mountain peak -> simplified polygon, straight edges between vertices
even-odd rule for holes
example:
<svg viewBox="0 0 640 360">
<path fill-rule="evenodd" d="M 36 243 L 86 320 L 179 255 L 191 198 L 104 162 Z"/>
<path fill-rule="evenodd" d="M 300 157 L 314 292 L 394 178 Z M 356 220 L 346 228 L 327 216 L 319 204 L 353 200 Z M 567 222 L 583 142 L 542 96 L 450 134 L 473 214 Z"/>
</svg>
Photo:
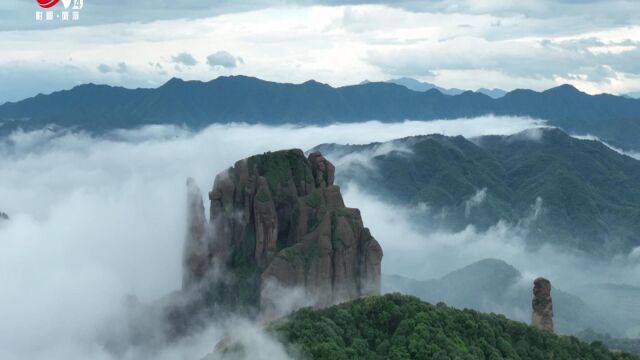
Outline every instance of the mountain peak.
<svg viewBox="0 0 640 360">
<path fill-rule="evenodd" d="M 545 90 L 543 93 L 550 94 L 585 94 L 574 86 L 570 84 L 562 84 L 562 85 Z"/>
<path fill-rule="evenodd" d="M 479 275 L 500 273 L 501 274 L 507 274 L 514 277 L 519 277 L 520 273 L 517 269 L 503 260 L 492 258 L 487 258 L 475 262 L 456 271 L 450 273 L 443 278 L 444 279 L 461 276 L 465 276 L 473 274 Z"/>
<path fill-rule="evenodd" d="M 330 88 L 331 86 L 327 84 L 319 82 L 315 80 L 311 79 L 311 80 L 306 81 L 300 85 L 309 86 L 326 88 Z"/>
<path fill-rule="evenodd" d="M 502 97 L 507 94 L 507 91 L 497 88 L 491 88 L 493 89 L 485 88 L 479 88 L 476 92 L 484 94 L 494 99 L 497 99 Z"/>
<path fill-rule="evenodd" d="M 162 87 L 171 87 L 183 84 L 187 82 L 182 79 L 175 77 L 173 77 L 170 79 L 161 86 Z"/>
</svg>

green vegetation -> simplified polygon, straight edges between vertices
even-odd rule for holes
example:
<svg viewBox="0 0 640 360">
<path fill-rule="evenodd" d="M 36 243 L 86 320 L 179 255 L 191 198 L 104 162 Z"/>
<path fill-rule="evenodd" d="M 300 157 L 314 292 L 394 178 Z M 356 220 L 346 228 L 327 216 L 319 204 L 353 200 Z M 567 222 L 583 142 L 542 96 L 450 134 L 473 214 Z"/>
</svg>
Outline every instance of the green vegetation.
<svg viewBox="0 0 640 360">
<path fill-rule="evenodd" d="M 288 182 L 290 177 L 290 162 L 286 156 L 282 156 L 282 152 L 267 152 L 261 155 L 252 156 L 248 160 L 249 171 L 253 171 L 254 168 L 257 169 L 258 174 L 265 177 L 273 194 L 277 196 L 281 187 L 285 186 Z"/>
<path fill-rule="evenodd" d="M 252 222 L 245 227 L 244 231 L 245 237 L 244 235 L 244 240 L 240 249 L 243 255 L 249 258 L 253 258 L 256 246 L 256 239 L 255 224 Z"/>
<path fill-rule="evenodd" d="M 320 254 L 319 249 L 316 244 L 312 244 L 307 248 L 303 248 L 303 243 L 299 243 L 284 250 L 284 256 L 288 263 L 294 266 L 302 265 L 304 272 L 305 279 L 305 283 L 307 282 L 307 278 L 312 265 L 315 258 L 317 258 Z"/>
<path fill-rule="evenodd" d="M 256 243 L 255 226 L 251 224 L 244 229 L 244 238 L 240 248 L 234 250 L 231 260 L 230 268 L 233 274 L 234 281 L 228 287 L 219 288 L 212 290 L 216 292 L 214 299 L 221 298 L 235 306 L 243 307 L 249 304 L 255 304 L 259 299 L 259 283 L 260 273 L 253 259 Z M 234 294 L 234 297 L 224 297 L 229 294 Z"/>
<path fill-rule="evenodd" d="M 345 247 L 344 241 L 338 236 L 336 231 L 338 218 L 339 217 L 349 215 L 345 210 L 347 209 L 340 209 L 338 210 L 334 210 L 331 214 L 331 238 L 332 246 L 334 250 L 339 250 Z"/>
<path fill-rule="evenodd" d="M 263 154 L 250 157 L 248 161 L 250 176 L 255 169 L 262 176 L 266 177 L 271 193 L 275 196 L 279 196 L 281 188 L 288 186 L 290 179 L 299 191 L 302 184 L 312 181 L 311 176 L 307 176 L 304 165 L 306 160 L 302 152 L 294 150 L 284 150 L 275 152 L 267 152 Z"/>
<path fill-rule="evenodd" d="M 290 230 L 287 236 L 287 238 L 281 237 L 278 238 L 277 245 L 278 251 L 286 247 L 296 243 L 298 235 L 299 227 L 300 215 L 301 217 L 300 207 L 298 203 L 296 203 L 293 208 L 291 218 L 290 226 Z"/>
<path fill-rule="evenodd" d="M 320 223 L 322 219 L 320 218 L 320 214 L 316 211 L 309 211 L 307 214 L 307 231 L 311 232 L 315 230 Z"/>
<path fill-rule="evenodd" d="M 306 175 L 304 163 L 301 159 L 299 153 L 293 151 L 289 151 L 286 155 L 287 159 L 289 163 L 295 185 L 298 189 L 300 194 L 301 190 L 299 188 L 302 184 L 308 182 L 312 182 L 311 176 L 307 177 Z"/>
<path fill-rule="evenodd" d="M 306 200 L 306 204 L 311 207 L 311 208 L 316 209 L 321 205 L 322 201 L 321 197 L 320 192 L 318 189 L 307 196 Z"/>
<path fill-rule="evenodd" d="M 622 351 L 637 355 L 640 355 L 640 339 L 614 338 L 607 334 L 604 335 L 597 333 L 590 329 L 587 329 L 577 334 L 577 337 L 583 341 L 591 343 L 592 342 L 600 343 L 608 347 L 609 349 Z"/>
<path fill-rule="evenodd" d="M 309 283 L 308 282 L 308 275 L 310 271 L 312 263 L 313 263 L 314 259 L 318 257 L 320 253 L 317 244 L 313 244 L 310 249 L 308 249 L 302 254 L 301 254 L 303 262 L 305 280 L 305 284 Z"/>
<path fill-rule="evenodd" d="M 438 360 L 451 359 L 491 359 L 554 360 L 637 359 L 627 354 L 610 352 L 599 343 L 586 344 L 573 337 L 555 336 L 495 314 L 484 314 L 469 310 L 458 310 L 442 304 L 432 305 L 413 297 L 396 294 L 389 295 L 363 298 L 352 302 L 317 311 L 303 309 L 278 322 L 271 324 L 268 330 L 277 335 L 286 345 L 291 353 L 314 359 L 434 359 Z"/>
<path fill-rule="evenodd" d="M 341 182 L 354 180 L 362 187 L 392 201 L 405 205 L 427 203 L 431 210 L 425 217 L 416 217 L 417 223 L 428 224 L 430 229 L 440 227 L 446 230 L 460 231 L 470 223 L 482 231 L 502 220 L 524 226 L 535 244 L 550 242 L 595 254 L 609 255 L 629 251 L 640 244 L 640 161 L 621 155 L 598 142 L 572 138 L 558 129 L 537 129 L 510 136 L 487 136 L 468 140 L 462 137 L 448 137 L 437 135 L 413 137 L 394 141 L 394 145 L 412 151 L 395 151 L 372 158 L 373 167 L 353 167 L 341 170 L 338 177 Z M 350 153 L 369 150 L 379 144 L 352 146 L 326 145 L 318 148 L 324 152 Z"/>
<path fill-rule="evenodd" d="M 263 187 L 260 187 L 257 192 L 256 197 L 256 199 L 260 202 L 265 203 L 271 201 L 271 197 L 267 189 Z"/>
</svg>

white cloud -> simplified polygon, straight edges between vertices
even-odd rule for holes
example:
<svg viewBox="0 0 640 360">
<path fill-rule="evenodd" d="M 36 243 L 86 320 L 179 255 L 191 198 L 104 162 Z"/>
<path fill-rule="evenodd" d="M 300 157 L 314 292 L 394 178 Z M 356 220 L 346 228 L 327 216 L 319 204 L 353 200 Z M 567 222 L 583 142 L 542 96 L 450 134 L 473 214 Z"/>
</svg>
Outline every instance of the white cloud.
<svg viewBox="0 0 640 360">
<path fill-rule="evenodd" d="M 117 64 L 115 68 L 111 66 L 104 64 L 102 64 L 98 65 L 97 69 L 102 73 L 108 73 L 112 72 L 123 73 L 127 71 L 127 64 L 122 62 Z"/>
<path fill-rule="evenodd" d="M 249 0 L 241 2 L 225 0 L 206 2 L 194 0 L 157 1 L 152 4 L 141 1 L 135 2 L 120 0 L 114 0 L 107 2 L 96 2 L 84 8 L 80 24 L 83 26 L 108 23 L 135 22 L 146 22 L 160 20 L 186 18 L 195 19 L 252 10 L 258 10 L 281 6 L 285 4 L 304 6 L 322 5 L 327 6 L 364 5 L 381 5 L 414 13 L 429 13 L 479 15 L 489 14 L 503 18 L 515 17 L 539 19 L 562 18 L 591 20 L 591 28 L 609 25 L 624 25 L 637 23 L 637 16 L 633 10 L 637 10 L 637 3 L 633 0 L 587 0 L 581 1 L 543 0 L 532 2 L 493 0 L 441 0 L 435 1 L 391 0 Z M 0 5 L 4 17 L 0 30 L 15 29 L 31 29 L 44 26 L 72 26 L 77 24 L 56 22 L 45 24 L 25 21 L 18 15 L 34 11 L 36 4 L 25 2 L 11 2 Z M 575 25 L 568 22 L 565 27 L 570 28 Z M 503 22 L 496 19 L 495 24 Z"/>
<path fill-rule="evenodd" d="M 103 73 L 107 73 L 113 71 L 112 67 L 109 66 L 105 64 L 101 64 L 98 66 L 98 70 Z"/>
<path fill-rule="evenodd" d="M 182 52 L 172 57 L 172 62 L 176 64 L 185 66 L 189 67 L 197 65 L 198 61 L 190 54 L 185 52 Z"/>
<path fill-rule="evenodd" d="M 232 55 L 226 51 L 218 51 L 208 56 L 207 57 L 207 64 L 213 68 L 220 67 L 224 68 L 231 69 L 236 67 L 238 63 L 244 63 L 243 59 L 239 57 L 237 58 Z"/>
<path fill-rule="evenodd" d="M 472 209 L 477 206 L 482 204 L 486 199 L 487 193 L 487 188 L 482 188 L 484 189 L 479 190 L 465 202 L 465 214 L 468 218 Z"/>
<path fill-rule="evenodd" d="M 621 149 L 611 145 L 606 142 L 602 141 L 599 137 L 592 135 L 588 134 L 586 135 L 572 135 L 572 137 L 579 139 L 597 141 L 603 144 L 612 150 L 616 151 L 620 154 L 628 156 L 638 160 L 640 160 L 640 153 L 631 151 L 625 151 Z"/>
</svg>

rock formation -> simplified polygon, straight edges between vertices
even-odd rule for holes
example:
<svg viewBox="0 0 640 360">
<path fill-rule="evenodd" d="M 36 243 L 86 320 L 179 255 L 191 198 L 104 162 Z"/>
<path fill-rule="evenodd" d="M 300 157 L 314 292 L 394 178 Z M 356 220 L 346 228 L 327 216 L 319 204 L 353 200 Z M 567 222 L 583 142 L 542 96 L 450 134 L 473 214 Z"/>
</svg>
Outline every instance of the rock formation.
<svg viewBox="0 0 640 360">
<path fill-rule="evenodd" d="M 207 223 L 204 212 L 204 207 L 201 192 L 193 179 L 189 178 L 187 181 L 187 232 L 184 244 L 183 255 L 183 279 L 182 288 L 186 290 L 199 282 L 206 275 L 208 268 L 210 259 L 207 244 Z"/>
<path fill-rule="evenodd" d="M 542 330 L 554 333 L 553 314 L 553 307 L 551 293 L 551 283 L 546 278 L 539 277 L 534 282 L 532 306 L 533 310 L 532 315 L 532 325 Z"/>
<path fill-rule="evenodd" d="M 203 221 L 204 212 L 198 194 L 189 201 L 189 228 L 185 249 L 185 286 L 204 278 L 204 274 L 216 266 L 222 266 L 230 271 L 226 284 L 217 286 L 213 291 L 221 295 L 227 303 L 260 307 L 264 312 L 274 305 L 265 290 L 273 283 L 286 288 L 303 289 L 307 297 L 314 299 L 315 305 L 321 307 L 357 298 L 363 295 L 380 292 L 380 280 L 382 249 L 364 225 L 359 210 L 345 207 L 339 187 L 334 184 L 335 167 L 318 152 L 305 157 L 301 150 L 286 150 L 258 155 L 237 162 L 234 166 L 217 176 L 209 196 L 211 201 L 209 225 Z M 206 230 L 208 225 L 212 230 L 209 234 Z"/>
<path fill-rule="evenodd" d="M 0 220 L 9 220 L 9 216 L 5 213 L 4 212 L 0 212 Z"/>
<path fill-rule="evenodd" d="M 338 185 L 334 185 L 335 167 L 319 153 L 313 153 L 307 158 L 301 150 L 288 150 L 254 156 L 240 161 L 216 177 L 210 197 L 210 220 L 206 219 L 202 194 L 193 179 L 187 179 L 186 228 L 183 251 L 183 288 L 150 303 L 141 303 L 131 298 L 126 299 L 126 321 L 114 325 L 105 335 L 104 348 L 118 357 L 124 356 L 129 348 L 143 346 L 153 350 L 159 344 L 170 343 L 204 330 L 209 325 L 232 311 L 265 322 L 283 316 L 301 305 L 322 307 L 380 291 L 382 250 L 363 223 L 359 210 L 345 207 Z M 234 346 L 231 338 L 220 346 Z"/>
</svg>

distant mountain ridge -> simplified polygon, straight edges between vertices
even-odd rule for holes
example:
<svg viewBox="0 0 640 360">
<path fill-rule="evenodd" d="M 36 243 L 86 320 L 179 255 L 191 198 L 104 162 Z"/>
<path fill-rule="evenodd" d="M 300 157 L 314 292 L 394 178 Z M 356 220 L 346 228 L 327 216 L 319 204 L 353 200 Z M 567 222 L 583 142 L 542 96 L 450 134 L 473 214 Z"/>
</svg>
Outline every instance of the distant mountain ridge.
<svg viewBox="0 0 640 360">
<path fill-rule="evenodd" d="M 388 201 L 402 205 L 428 204 L 429 212 L 416 217 L 416 223 L 428 223 L 431 229 L 441 227 L 447 231 L 461 231 L 470 224 L 483 231 L 503 220 L 524 231 L 531 247 L 550 242 L 568 249 L 585 252 L 598 257 L 627 253 L 640 244 L 640 161 L 618 153 L 597 141 L 576 139 L 556 128 L 538 128 L 507 136 L 486 136 L 469 139 L 439 135 L 414 136 L 381 144 L 355 145 L 326 144 L 315 147 L 338 165 L 348 155 L 362 154 L 369 161 L 365 164 L 356 163 L 348 167 L 338 167 L 338 183 L 355 182 L 363 189 Z M 373 156 L 382 145 L 393 150 L 384 154 Z"/>
<path fill-rule="evenodd" d="M 388 83 L 392 83 L 406 87 L 411 90 L 423 92 L 433 89 L 437 90 L 446 95 L 459 95 L 468 90 L 466 90 L 455 88 L 443 88 L 431 83 L 425 82 L 421 82 L 412 78 L 403 77 L 386 81 Z M 481 88 L 475 91 L 475 92 L 484 94 L 495 99 L 502 97 L 507 94 L 507 91 L 496 88 L 493 89 Z"/>
<path fill-rule="evenodd" d="M 529 90 L 514 90 L 497 99 L 475 92 L 468 91 L 450 97 L 434 89 L 423 92 L 412 91 L 404 86 L 388 83 L 371 83 L 334 88 L 328 85 L 313 81 L 297 84 L 276 83 L 245 76 L 218 77 L 208 82 L 179 80 L 175 78 L 155 89 L 129 89 L 104 85 L 87 84 L 46 95 L 40 95 L 15 103 L 0 105 L 0 137 L 20 128 L 27 130 L 38 129 L 51 125 L 100 133 L 120 128 L 134 128 L 150 124 L 164 124 L 185 125 L 194 129 L 200 129 L 214 123 L 242 122 L 274 125 L 287 123 L 300 124 L 327 124 L 337 122 L 356 122 L 372 120 L 395 122 L 408 119 L 419 120 L 448 119 L 480 116 L 489 114 L 533 117 L 547 120 L 551 124 L 573 133 L 594 135 L 614 146 L 624 149 L 640 149 L 640 100 L 604 94 L 591 96 L 569 85 L 564 85 L 541 92 Z"/>
</svg>

